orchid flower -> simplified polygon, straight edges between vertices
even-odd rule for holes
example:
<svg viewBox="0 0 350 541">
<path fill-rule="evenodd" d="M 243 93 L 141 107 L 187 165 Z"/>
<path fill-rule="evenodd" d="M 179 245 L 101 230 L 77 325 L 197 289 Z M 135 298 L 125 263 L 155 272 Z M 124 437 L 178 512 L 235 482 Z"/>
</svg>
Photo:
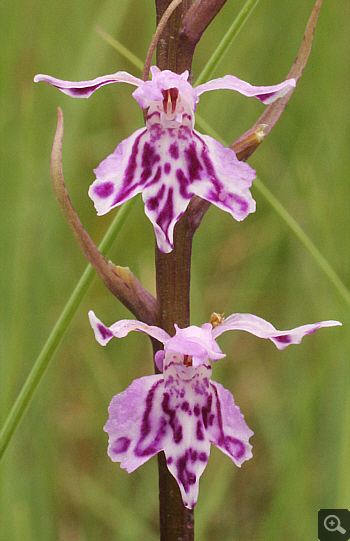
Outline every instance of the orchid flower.
<svg viewBox="0 0 350 541">
<path fill-rule="evenodd" d="M 166 254 L 173 249 L 173 234 L 175 225 L 185 211 L 192 196 L 196 195 L 232 215 L 239 222 L 255 210 L 255 202 L 249 190 L 256 176 L 254 170 L 247 164 L 239 161 L 233 151 L 207 135 L 203 135 L 194 130 L 194 113 L 201 94 L 210 90 L 221 89 L 235 90 L 248 97 L 255 97 L 265 104 L 269 104 L 288 93 L 297 84 L 293 78 L 274 86 L 253 86 L 231 75 L 225 76 L 194 87 L 188 82 L 189 72 L 185 71 L 180 75 L 167 70 L 162 71 L 154 65 L 151 69 L 152 81 L 144 81 L 123 71 L 88 81 L 76 82 L 65 81 L 45 75 L 36 75 L 34 82 L 44 81 L 58 88 L 64 93 L 72 97 L 87 98 L 100 87 L 110 83 L 123 82 L 136 86 L 133 96 L 142 109 L 147 110 L 146 127 L 135 131 L 131 136 L 121 142 L 112 154 L 105 159 L 94 171 L 96 179 L 89 189 L 89 195 L 94 203 L 98 215 L 103 215 L 141 192 L 146 214 L 153 224 L 159 249 Z"/>
<path fill-rule="evenodd" d="M 299 344 L 305 335 L 311 334 L 320 328 L 340 325 L 339 321 L 328 321 L 302 326 L 289 331 L 278 331 L 269 322 L 250 314 L 233 314 L 215 327 L 209 322 L 200 327 L 192 326 L 182 329 L 175 325 L 176 334 L 172 337 L 160 328 L 133 320 L 120 320 L 108 328 L 90 310 L 89 318 L 97 340 L 102 345 L 106 345 L 112 337 L 124 337 L 131 331 L 143 332 L 164 344 L 164 350 L 156 352 L 155 361 L 162 374 L 146 376 L 136 380 L 124 391 L 113 398 L 109 407 L 109 419 L 104 429 L 109 435 L 108 453 L 113 462 L 121 462 L 121 467 L 130 473 L 161 451 L 165 452 L 168 468 L 178 483 L 185 506 L 191 509 L 197 502 L 200 478 L 206 466 L 210 452 L 210 445 L 214 444 L 238 466 L 252 457 L 251 446 L 248 439 L 254 434 L 248 427 L 231 393 L 220 384 L 211 380 L 212 369 L 209 360 L 216 361 L 225 357 L 215 339 L 228 330 L 244 330 L 261 338 L 269 339 L 281 350 L 292 344 Z"/>
</svg>

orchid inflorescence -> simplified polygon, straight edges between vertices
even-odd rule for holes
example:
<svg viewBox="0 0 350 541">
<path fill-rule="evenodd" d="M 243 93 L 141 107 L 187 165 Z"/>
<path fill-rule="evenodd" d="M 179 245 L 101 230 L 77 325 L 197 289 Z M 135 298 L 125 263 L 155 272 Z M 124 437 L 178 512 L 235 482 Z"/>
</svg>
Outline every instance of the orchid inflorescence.
<svg viewBox="0 0 350 541">
<path fill-rule="evenodd" d="M 155 348 L 155 364 L 159 373 L 136 379 L 125 391 L 113 397 L 109 409 L 109 418 L 104 429 L 109 435 L 108 455 L 130 473 L 161 451 L 165 453 L 167 467 L 178 483 L 184 506 L 192 510 L 198 499 L 199 480 L 208 462 L 211 444 L 216 446 L 238 466 L 253 456 L 249 440 L 253 433 L 248 427 L 230 392 L 211 378 L 211 363 L 225 357 L 215 340 L 227 330 L 244 330 L 258 337 L 271 340 L 280 351 L 292 344 L 299 344 L 304 336 L 312 334 L 320 328 L 341 325 L 333 320 L 301 326 L 289 331 L 279 331 L 264 319 L 250 314 L 233 314 L 227 318 L 217 317 L 199 327 L 184 325 L 165 330 L 158 325 L 136 320 L 121 320 L 107 328 L 91 310 L 88 315 L 97 340 L 103 347 L 114 337 L 123 338 L 131 331 L 144 332 L 164 348 Z M 213 138 L 194 130 L 196 106 L 202 93 L 213 90 L 230 89 L 249 97 L 256 97 L 266 106 L 283 98 L 295 88 L 297 79 L 292 76 L 275 86 L 253 86 L 229 74 L 194 87 L 190 84 L 188 69 L 180 74 L 153 66 L 151 70 L 152 80 L 142 80 L 124 71 L 87 81 L 71 82 L 44 75 L 37 75 L 34 80 L 47 82 L 71 97 L 88 98 L 101 86 L 122 81 L 137 87 L 132 96 L 145 112 L 146 126 L 137 130 L 117 146 L 114 152 L 95 169 L 96 179 L 88 190 L 98 215 L 103 215 L 141 192 L 145 207 L 145 213 L 153 224 L 157 246 L 161 254 L 171 254 L 174 248 L 174 229 L 189 206 L 192 197 L 196 196 L 231 214 L 235 220 L 242 221 L 257 208 L 249 190 L 256 175 L 252 168 L 237 157 L 234 151 Z"/>
</svg>

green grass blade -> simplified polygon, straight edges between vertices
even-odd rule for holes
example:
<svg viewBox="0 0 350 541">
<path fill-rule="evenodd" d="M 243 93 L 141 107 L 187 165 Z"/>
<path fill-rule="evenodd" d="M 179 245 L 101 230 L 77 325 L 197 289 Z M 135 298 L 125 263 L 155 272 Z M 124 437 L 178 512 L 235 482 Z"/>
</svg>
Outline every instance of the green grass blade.
<svg viewBox="0 0 350 541">
<path fill-rule="evenodd" d="M 108 43 L 116 50 L 126 59 L 138 69 L 142 72 L 143 70 L 143 62 L 127 48 L 123 45 L 117 40 L 109 34 L 99 27 L 96 27 L 96 32 Z"/>
<path fill-rule="evenodd" d="M 329 263 L 321 253 L 301 227 L 285 208 L 265 185 L 259 178 L 254 181 L 254 186 L 269 203 L 307 250 L 319 267 L 325 274 L 329 280 L 336 289 L 346 303 L 350 306 L 350 292 Z M 206 133 L 220 141 L 225 146 L 229 145 L 213 130 L 209 124 L 198 115 L 196 115 L 196 121 Z"/>
<path fill-rule="evenodd" d="M 262 194 L 299 240 L 305 247 L 332 284 L 338 291 L 345 302 L 350 305 L 350 292 L 346 287 L 337 274 L 312 241 L 296 221 L 259 178 L 254 181 L 254 186 Z"/>
<path fill-rule="evenodd" d="M 96 273 L 90 264 L 86 268 L 48 338 L 33 366 L 8 416 L 0 433 L 0 461 L 3 456 L 6 449 L 20 421 L 25 413 L 26 409 L 48 366 L 51 359 L 82 300 L 92 281 Z M 133 199 L 124 204 L 119 211 L 99 246 L 100 252 L 104 255 L 108 252 L 112 244 L 122 227 L 136 199 Z"/>
<path fill-rule="evenodd" d="M 247 0 L 247 1 L 233 22 L 216 49 L 195 82 L 195 86 L 206 82 L 211 76 L 213 72 L 220 62 L 228 50 L 237 35 L 253 11 L 259 0 Z"/>
</svg>

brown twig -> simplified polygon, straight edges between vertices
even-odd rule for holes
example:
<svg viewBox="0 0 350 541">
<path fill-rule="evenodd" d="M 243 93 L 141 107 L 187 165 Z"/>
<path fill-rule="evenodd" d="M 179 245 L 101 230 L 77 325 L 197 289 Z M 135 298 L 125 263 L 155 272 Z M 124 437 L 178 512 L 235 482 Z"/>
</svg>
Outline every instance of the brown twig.
<svg viewBox="0 0 350 541">
<path fill-rule="evenodd" d="M 83 226 L 74 210 L 66 189 L 62 169 L 63 114 L 59 107 L 57 127 L 51 157 L 51 173 L 54 190 L 58 201 L 65 218 L 83 252 L 92 266 L 108 288 L 135 316 L 136 318 L 149 324 L 154 324 L 157 311 L 157 303 L 155 298 L 147 291 L 141 285 L 128 269 L 123 269 L 124 273 L 124 280 L 117 272 L 118 268 L 108 263 L 99 251 L 86 231 Z"/>
</svg>

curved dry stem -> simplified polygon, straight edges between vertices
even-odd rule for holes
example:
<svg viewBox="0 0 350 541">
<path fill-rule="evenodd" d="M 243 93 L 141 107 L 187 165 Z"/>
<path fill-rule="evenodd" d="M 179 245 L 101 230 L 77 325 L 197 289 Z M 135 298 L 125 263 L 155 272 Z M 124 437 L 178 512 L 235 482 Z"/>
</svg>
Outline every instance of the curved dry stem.
<svg viewBox="0 0 350 541">
<path fill-rule="evenodd" d="M 259 125 L 264 125 L 264 135 L 267 136 L 280 117 L 286 105 L 295 89 L 294 87 L 290 92 L 283 97 L 278 99 L 273 103 L 268 106 L 262 115 L 250 130 L 245 133 L 230 146 L 237 154 L 243 150 L 246 161 L 257 148 L 253 144 L 250 149 L 246 142 L 253 136 Z M 311 50 L 313 38 L 319 12 L 322 4 L 322 0 L 317 0 L 307 25 L 300 50 L 296 59 L 287 77 L 287 78 L 293 78 L 298 82 L 307 63 L 309 55 Z"/>
<path fill-rule="evenodd" d="M 267 107 L 262 115 L 253 126 L 233 143 L 230 148 L 235 151 L 238 159 L 246 162 L 266 137 L 280 117 L 295 88 L 293 88 L 290 92 Z M 302 44 L 297 57 L 287 77 L 288 78 L 295 78 L 297 83 L 298 82 L 307 63 L 311 49 L 315 29 L 319 12 L 322 4 L 322 0 L 317 0 L 312 12 L 305 31 Z M 210 204 L 196 196 L 191 199 L 190 204 L 186 212 L 190 215 L 188 219 L 190 225 L 194 231 L 198 228 Z"/>
<path fill-rule="evenodd" d="M 84 228 L 77 215 L 72 205 L 65 186 L 62 168 L 63 115 L 60 107 L 58 110 L 58 122 L 51 157 L 51 175 L 55 194 L 65 218 L 84 254 L 92 266 L 108 288 L 135 316 L 138 319 L 152 325 L 155 322 L 157 310 L 157 303 L 155 298 L 147 291 L 143 287 L 128 269 L 123 269 L 123 279 L 116 271 L 117 268 L 107 262 L 98 249 Z M 128 279 L 124 279 L 127 273 Z"/>
</svg>

